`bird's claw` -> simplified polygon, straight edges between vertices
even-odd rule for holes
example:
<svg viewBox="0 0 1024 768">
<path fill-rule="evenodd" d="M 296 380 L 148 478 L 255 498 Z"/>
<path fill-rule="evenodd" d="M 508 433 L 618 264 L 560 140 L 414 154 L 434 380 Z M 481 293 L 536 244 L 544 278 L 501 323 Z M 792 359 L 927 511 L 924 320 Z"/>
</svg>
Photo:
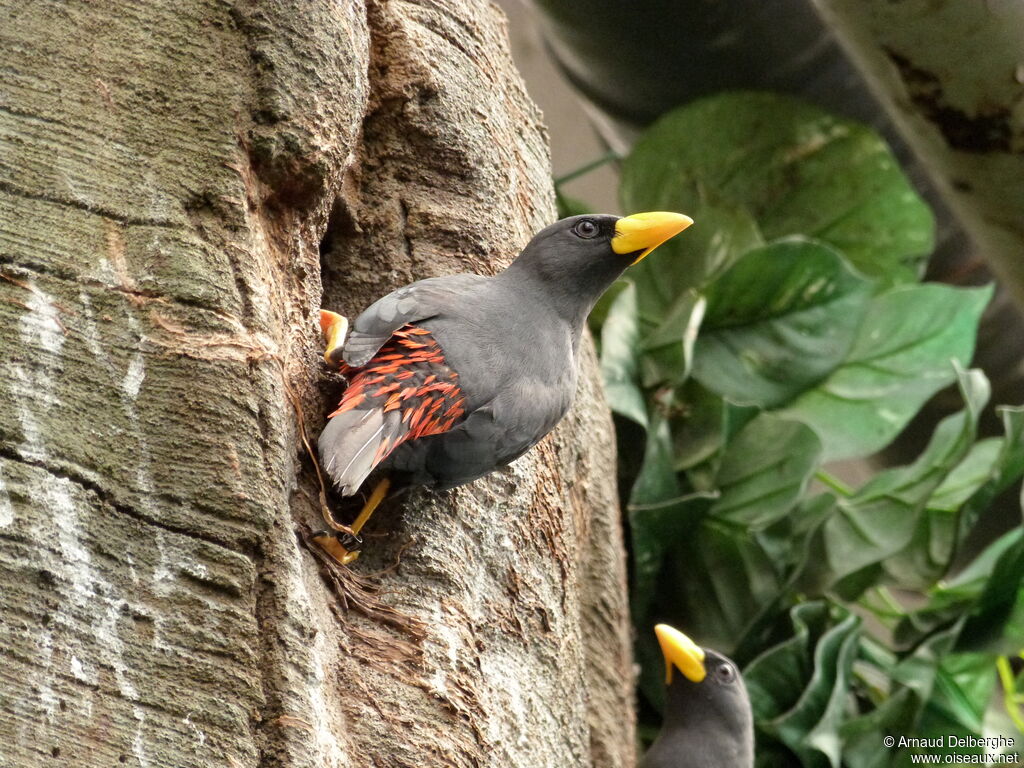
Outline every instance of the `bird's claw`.
<svg viewBox="0 0 1024 768">
<path fill-rule="evenodd" d="M 358 558 L 363 545 L 363 540 L 360 536 L 342 531 L 340 532 L 324 530 L 312 533 L 311 540 L 338 562 L 345 565 L 349 564 Z"/>
</svg>

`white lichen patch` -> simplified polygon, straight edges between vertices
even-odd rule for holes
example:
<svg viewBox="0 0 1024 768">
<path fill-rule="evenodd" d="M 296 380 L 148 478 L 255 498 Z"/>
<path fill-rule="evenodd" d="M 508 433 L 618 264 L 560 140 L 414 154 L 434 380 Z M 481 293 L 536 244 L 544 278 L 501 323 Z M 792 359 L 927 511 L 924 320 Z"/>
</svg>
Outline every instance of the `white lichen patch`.
<svg viewBox="0 0 1024 768">
<path fill-rule="evenodd" d="M 50 394 L 48 383 L 40 376 L 32 375 L 20 366 L 13 364 L 10 368 L 15 385 L 12 389 L 12 398 L 22 430 L 22 440 L 18 447 L 18 451 L 25 460 L 36 461 L 46 460 L 48 454 L 42 436 L 42 430 L 34 412 L 29 406 L 33 399 L 43 405 L 51 406 L 56 404 Z"/>
<path fill-rule="evenodd" d="M 509 741 L 510 737 L 516 746 L 521 747 L 525 745 L 525 734 L 517 725 L 530 722 L 530 711 L 525 699 L 518 674 L 522 670 L 492 658 L 483 658 L 481 662 L 481 669 L 490 691 L 496 702 L 501 702 L 490 708 L 486 728 L 487 740 L 493 744 L 499 745 Z"/>
<path fill-rule="evenodd" d="M 201 749 L 205 746 L 206 740 L 206 733 L 196 725 L 191 719 L 192 712 L 189 712 L 182 720 L 182 722 L 194 735 L 197 750 Z"/>
<path fill-rule="evenodd" d="M 39 540 L 55 542 L 59 551 L 56 568 L 58 581 L 66 586 L 58 620 L 50 626 L 71 627 L 84 616 L 99 618 L 91 623 L 92 642 L 76 650 L 68 659 L 68 668 L 73 678 L 90 685 L 96 685 L 96 667 L 112 670 L 117 687 L 137 724 L 133 737 L 133 752 L 140 766 L 148 766 L 144 730 L 146 714 L 139 703 L 139 694 L 131 679 L 125 643 L 117 629 L 123 601 L 113 597 L 118 591 L 96 566 L 85 542 L 85 530 L 73 483 L 65 478 L 51 476 L 32 485 L 29 493 L 35 506 L 48 512 L 35 534 Z M 46 711 L 58 704 L 52 682 L 57 675 L 55 654 L 46 648 L 47 642 L 52 646 L 54 639 L 51 630 L 41 641 L 41 653 L 46 655 L 36 684 L 41 692 L 41 703 Z"/>
<path fill-rule="evenodd" d="M 98 681 L 95 669 L 81 660 L 76 655 L 72 654 L 69 664 L 69 669 L 73 677 L 80 682 L 90 686 L 95 686 Z"/>
<path fill-rule="evenodd" d="M 315 677 L 313 684 L 309 686 L 309 700 L 313 729 L 319 753 L 326 759 L 322 765 L 338 768 L 349 764 L 348 756 L 343 748 L 339 739 L 333 732 L 331 726 L 332 716 L 324 691 L 327 680 L 320 667 L 314 667 Z M 316 658 L 325 659 L 332 657 L 327 644 L 327 634 L 322 632 L 317 635 L 315 642 Z"/>
<path fill-rule="evenodd" d="M 142 384 L 145 378 L 145 362 L 141 352 L 136 351 L 132 356 L 127 370 L 120 386 L 125 397 L 131 400 L 135 400 L 140 392 Z"/>
<path fill-rule="evenodd" d="M 98 326 L 96 322 L 90 296 L 84 291 L 80 291 L 78 295 L 82 318 L 76 325 L 83 337 L 87 348 L 96 359 L 104 362 L 109 365 L 108 356 L 102 345 Z"/>
<path fill-rule="evenodd" d="M 40 347 L 57 356 L 61 353 L 65 340 L 65 333 L 60 320 L 60 312 L 50 297 L 30 283 L 27 303 L 28 311 L 20 317 L 20 326 L 21 340 L 28 349 Z"/>
<path fill-rule="evenodd" d="M 115 286 L 119 285 L 119 277 L 113 265 L 109 259 L 102 257 L 97 261 L 97 269 L 93 276 L 97 281 L 110 286 Z"/>
<path fill-rule="evenodd" d="M 175 576 L 171 569 L 174 560 L 168 554 L 163 530 L 156 530 L 152 538 L 156 544 L 158 556 L 157 563 L 153 570 L 152 577 L 152 585 L 157 594 L 166 595 L 174 591 Z"/>
<path fill-rule="evenodd" d="M 6 527 L 10 525 L 14 522 L 14 510 L 7 492 L 2 471 L 0 473 L 0 528 Z"/>
<path fill-rule="evenodd" d="M 59 710 L 59 699 L 52 685 L 52 676 L 48 674 L 40 681 L 39 687 L 40 705 L 41 703 L 47 721 L 53 721 Z M 39 646 L 40 666 L 44 669 L 51 669 L 53 665 L 54 653 L 54 648 L 52 631 L 46 630 L 40 638 Z"/>
<path fill-rule="evenodd" d="M 71 491 L 71 482 L 63 478 L 50 478 L 41 489 L 39 494 L 43 499 L 53 521 L 57 528 L 57 541 L 60 547 L 65 574 L 71 585 L 76 603 L 86 607 L 95 595 L 93 587 L 94 578 L 91 554 L 81 542 L 80 519 Z"/>
<path fill-rule="evenodd" d="M 430 626 L 433 631 L 425 649 L 433 657 L 434 673 L 430 678 L 430 691 L 437 695 L 442 696 L 447 694 L 447 673 L 454 671 L 459 661 L 459 633 L 451 627 L 442 610 L 440 605 L 436 605 L 431 616 Z"/>
<path fill-rule="evenodd" d="M 440 605 L 435 605 L 430 625 L 432 632 L 425 649 L 429 653 L 434 657 L 435 670 L 429 681 L 431 692 L 441 696 L 446 695 L 448 691 L 447 684 L 447 675 L 449 671 L 454 671 L 457 665 L 460 640 L 458 632 L 452 628 Z"/>
</svg>

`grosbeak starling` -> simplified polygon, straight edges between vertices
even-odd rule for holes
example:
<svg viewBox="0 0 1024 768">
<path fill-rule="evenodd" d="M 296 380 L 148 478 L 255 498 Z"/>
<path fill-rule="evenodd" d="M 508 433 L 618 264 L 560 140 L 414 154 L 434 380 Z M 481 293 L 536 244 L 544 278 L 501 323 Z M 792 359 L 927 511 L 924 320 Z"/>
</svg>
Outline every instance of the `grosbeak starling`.
<svg viewBox="0 0 1024 768">
<path fill-rule="evenodd" d="M 345 527 L 328 520 L 334 532 L 318 534 L 317 541 L 343 563 L 357 555 L 358 532 L 387 493 L 419 485 L 440 491 L 473 481 L 517 459 L 544 437 L 568 411 L 576 386 L 579 344 L 587 316 L 598 299 L 626 268 L 693 223 L 689 217 L 677 213 L 653 212 L 629 216 L 585 215 L 563 219 L 540 231 L 506 269 L 493 277 L 463 274 L 427 279 L 402 287 L 375 302 L 356 319 L 346 340 L 346 318 L 323 310 L 320 324 L 327 340 L 326 361 L 339 367 L 350 382 L 318 441 L 321 464 L 343 497 L 355 494 L 372 473 L 381 477 L 353 525 Z"/>
<path fill-rule="evenodd" d="M 700 647 L 684 634 L 667 625 L 660 624 L 655 629 L 665 659 L 667 692 L 662 729 L 641 762 L 640 768 L 754 768 L 754 744 L 752 710 L 746 689 L 737 666 L 725 656 Z"/>
</svg>

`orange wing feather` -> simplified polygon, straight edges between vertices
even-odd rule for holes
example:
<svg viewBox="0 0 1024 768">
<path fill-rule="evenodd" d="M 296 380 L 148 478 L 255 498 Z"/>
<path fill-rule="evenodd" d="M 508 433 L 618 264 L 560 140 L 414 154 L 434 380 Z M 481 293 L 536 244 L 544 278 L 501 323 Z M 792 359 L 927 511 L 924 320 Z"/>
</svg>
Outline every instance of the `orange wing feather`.
<svg viewBox="0 0 1024 768">
<path fill-rule="evenodd" d="M 458 381 L 458 374 L 447 364 L 442 350 L 428 330 L 417 326 L 407 325 L 394 333 L 391 338 L 366 365 L 358 368 L 343 366 L 342 373 L 349 377 L 349 385 L 332 417 L 353 409 L 366 410 L 380 408 L 385 413 L 399 410 L 404 428 L 401 433 L 382 442 L 373 463 L 378 465 L 400 445 L 411 440 L 448 431 L 465 416 L 465 399 Z"/>
</svg>

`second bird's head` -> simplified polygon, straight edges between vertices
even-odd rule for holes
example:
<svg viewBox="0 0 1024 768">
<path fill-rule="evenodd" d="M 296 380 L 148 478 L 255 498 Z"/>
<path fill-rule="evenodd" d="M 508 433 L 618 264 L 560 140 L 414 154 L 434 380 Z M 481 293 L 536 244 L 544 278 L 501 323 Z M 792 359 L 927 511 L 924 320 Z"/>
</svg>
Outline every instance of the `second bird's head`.
<svg viewBox="0 0 1024 768">
<path fill-rule="evenodd" d="M 688 216 L 670 212 L 646 212 L 623 217 L 603 214 L 591 214 L 569 217 L 556 222 L 536 234 L 509 269 L 514 274 L 526 273 L 530 277 L 551 285 L 572 290 L 584 302 L 596 300 L 627 267 L 638 262 L 663 243 L 694 223 Z"/>
<path fill-rule="evenodd" d="M 685 634 L 668 625 L 658 624 L 655 630 L 665 660 L 667 692 L 665 722 L 682 726 L 724 730 L 733 733 L 751 732 L 752 718 L 749 698 L 741 675 L 734 662 L 723 655 L 700 647 Z"/>
</svg>

